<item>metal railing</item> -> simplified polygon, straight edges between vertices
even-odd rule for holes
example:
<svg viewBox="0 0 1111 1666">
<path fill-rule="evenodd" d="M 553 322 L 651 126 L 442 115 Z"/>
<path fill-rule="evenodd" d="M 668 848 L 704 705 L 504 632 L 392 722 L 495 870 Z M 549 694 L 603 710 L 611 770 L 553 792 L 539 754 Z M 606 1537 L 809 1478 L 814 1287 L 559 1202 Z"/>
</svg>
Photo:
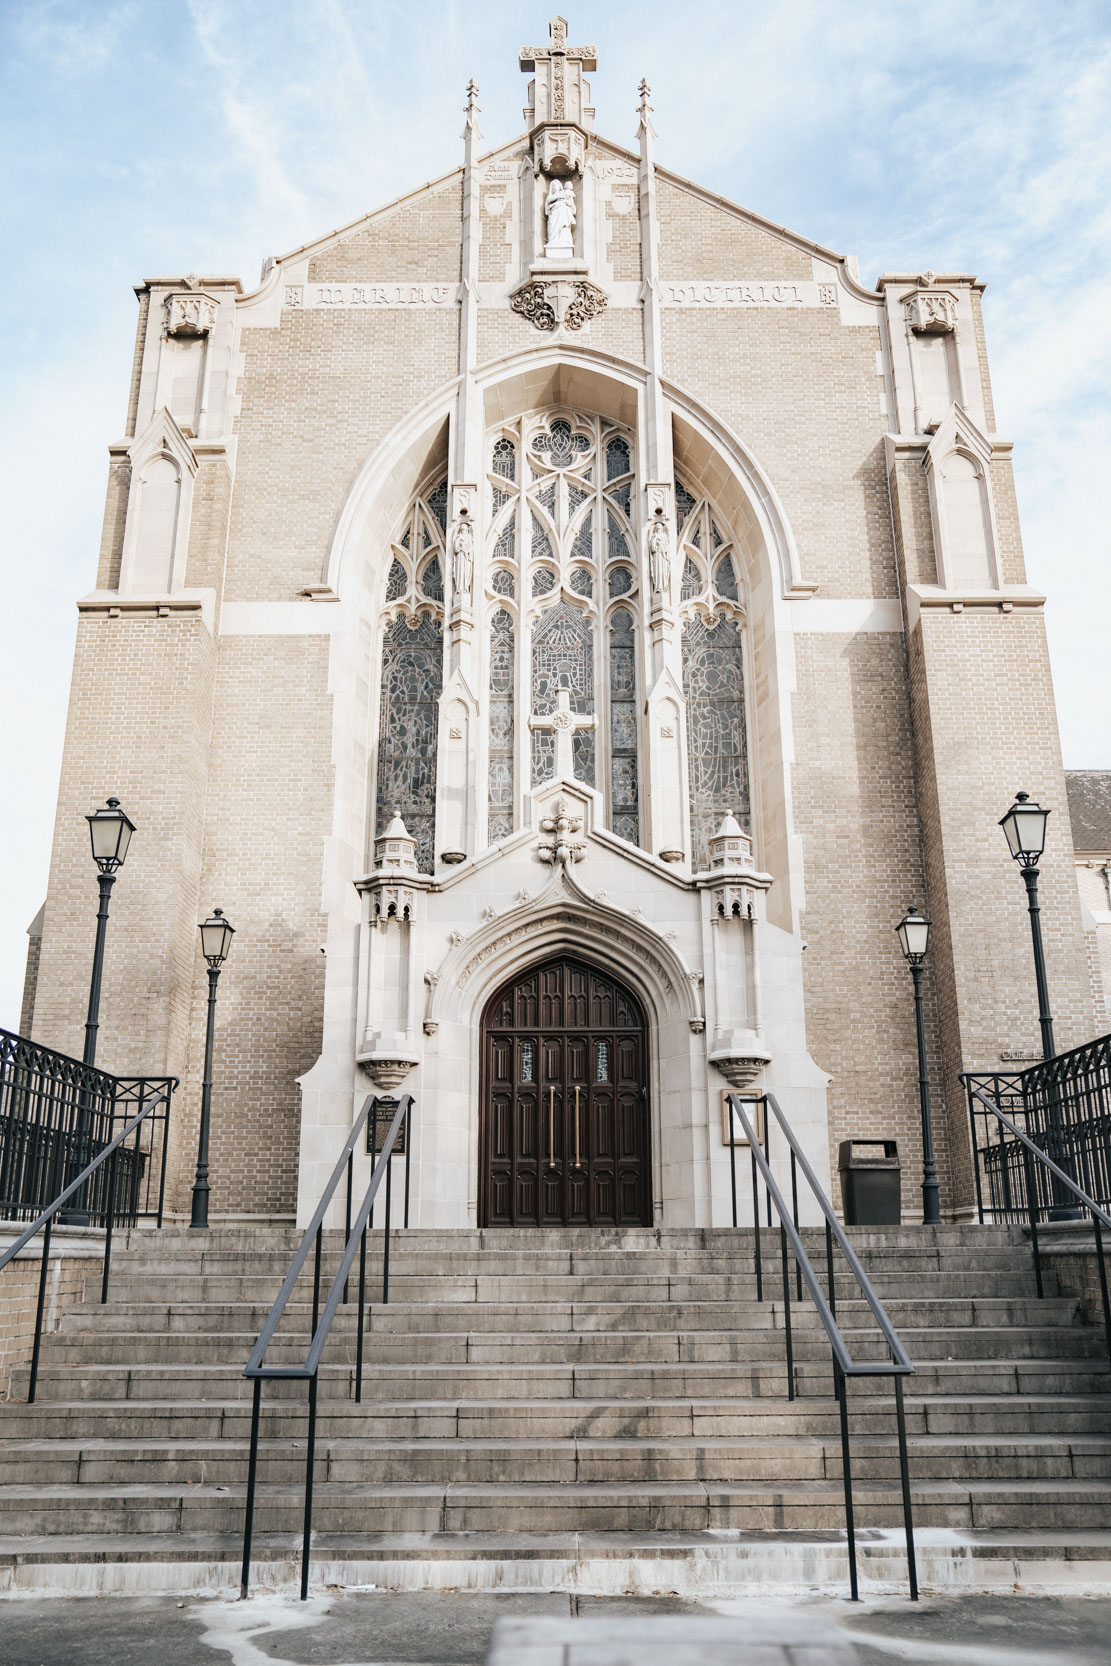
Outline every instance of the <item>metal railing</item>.
<svg viewBox="0 0 1111 1666">
<path fill-rule="evenodd" d="M 1014 1148 L 1021 1153 L 1022 1171 L 1021 1195 L 1025 1203 L 1025 1217 L 1031 1235 L 1037 1295 L 1045 1297 L 1038 1224 L 1059 1212 L 1050 1200 L 1064 1196 L 1079 1206 L 1076 1212 L 1086 1209 L 1092 1222 L 1109 1363 L 1111 1365 L 1111 1307 L 1102 1228 L 1111 1229 L 1111 1216 L 1013 1120 L 980 1084 L 982 1078 L 966 1077 L 970 1095 L 980 1102 L 984 1112 L 997 1120 Z"/>
<path fill-rule="evenodd" d="M 789 1400 L 796 1399 L 792 1322 L 791 1286 L 794 1281 L 797 1301 L 801 1302 L 805 1285 L 831 1347 L 835 1393 L 839 1408 L 843 1482 L 851 1598 L 859 1601 L 847 1383 L 852 1378 L 891 1376 L 894 1389 L 902 1503 L 911 1601 L 919 1600 L 902 1379 L 915 1370 L 897 1333 L 870 1282 L 806 1156 L 772 1093 L 757 1095 L 730 1095 L 729 1144 L 733 1227 L 738 1225 L 735 1118 L 739 1118 L 750 1153 L 757 1300 L 764 1301 L 764 1273 L 761 1241 L 759 1183 L 764 1182 L 767 1224 L 771 1227 L 773 1207 L 779 1223 L 780 1265 Z M 836 1319 L 835 1243 L 879 1329 L 891 1359 L 883 1361 L 854 1361 Z M 800 1172 L 825 1221 L 827 1293 L 823 1291 L 800 1236 L 798 1200 Z M 787 1143 L 790 1158 L 791 1204 L 787 1203 L 769 1167 L 772 1118 Z M 744 1106 L 763 1107 L 763 1143 Z M 792 1282 L 788 1250 L 794 1261 L 795 1276 Z"/>
<path fill-rule="evenodd" d="M 254 1382 L 241 1575 L 241 1598 L 248 1595 L 257 1476 L 262 1384 L 264 1380 L 303 1380 L 308 1382 L 308 1424 L 304 1496 L 301 1601 L 308 1596 L 316 1442 L 317 1397 L 319 1368 L 339 1305 L 348 1301 L 351 1270 L 356 1251 L 359 1257 L 354 1401 L 361 1404 L 366 1303 L 366 1257 L 368 1228 L 372 1227 L 375 1199 L 385 1178 L 382 1302 L 388 1304 L 393 1155 L 405 1154 L 403 1226 L 409 1225 L 409 1181 L 412 1096 L 406 1094 L 400 1100 L 370 1095 L 354 1125 L 242 1374 Z M 312 1336 L 303 1363 L 296 1365 L 266 1365 L 266 1355 L 311 1252 L 313 1256 Z M 321 1313 L 320 1304 L 324 1221 L 340 1183 L 346 1174 L 345 1248 Z M 353 1221 L 352 1214 L 353 1156 L 365 1129 L 367 1149 L 375 1158 L 370 1182 Z M 380 1138 L 380 1117 L 385 1131 Z"/>
<path fill-rule="evenodd" d="M 1067 1186 L 1048 1169 L 1040 1167 L 1033 1172 L 1036 1190 L 1032 1200 L 1026 1193 L 1027 1174 L 1021 1144 L 986 1107 L 981 1092 L 1074 1182 L 1105 1209 L 1111 1208 L 1111 1034 L 1042 1061 L 1021 1072 L 969 1072 L 960 1076 L 967 1089 L 974 1152 L 977 1205 L 981 1221 L 1023 1222 L 1032 1204 L 1043 1219 L 1074 1212 Z"/>
<path fill-rule="evenodd" d="M 114 1226 L 135 1224 L 140 1217 L 150 1216 L 161 1228 L 163 1215 L 168 1117 L 171 1097 L 178 1078 L 145 1079 L 141 1078 L 115 1079 L 93 1072 L 122 1090 L 113 1102 L 116 1119 L 138 1103 L 139 1109 L 107 1140 L 98 1139 L 100 1149 L 0 1257 L 0 1273 L 42 1231 L 43 1239 L 27 1403 L 33 1403 L 36 1397 L 52 1232 L 55 1220 L 71 1204 L 84 1223 L 105 1230 L 100 1300 L 102 1306 L 108 1299 Z M 158 1193 L 154 1207 L 138 1208 L 137 1179 L 145 1165 L 148 1182 L 146 1202 L 150 1205 L 149 1179 L 156 1166 L 151 1159 L 156 1143 L 160 1146 Z M 109 1119 L 99 1132 L 103 1136 L 113 1125 L 106 1109 L 99 1114 Z M 155 1143 L 154 1128 L 161 1128 L 161 1138 Z"/>
<path fill-rule="evenodd" d="M 86 1168 L 114 1140 L 121 1121 L 143 1108 L 152 1090 L 162 1094 L 175 1078 L 119 1077 L 12 1033 L 0 1029 L 0 1219 L 29 1221 L 39 1216 L 80 1171 Z M 143 1138 L 118 1155 L 116 1214 L 133 1224 L 142 1218 L 161 1218 L 166 1158 L 165 1117 L 144 1122 Z M 80 1225 L 105 1216 L 107 1175 L 101 1166 L 89 1180 L 86 1194 L 76 1199 L 73 1213 L 81 1216 Z"/>
</svg>

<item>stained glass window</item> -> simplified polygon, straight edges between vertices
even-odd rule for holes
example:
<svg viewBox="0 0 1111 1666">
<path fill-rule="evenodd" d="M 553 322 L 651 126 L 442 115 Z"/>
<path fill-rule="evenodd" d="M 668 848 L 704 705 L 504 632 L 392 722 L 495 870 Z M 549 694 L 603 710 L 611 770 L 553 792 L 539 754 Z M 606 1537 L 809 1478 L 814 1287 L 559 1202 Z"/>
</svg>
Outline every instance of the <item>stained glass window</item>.
<svg viewBox="0 0 1111 1666">
<path fill-rule="evenodd" d="M 442 532 L 446 534 L 447 508 L 447 483 L 446 479 L 429 494 L 427 501 L 430 508 L 438 521 Z"/>
<path fill-rule="evenodd" d="M 438 557 L 434 557 L 424 570 L 421 582 L 421 589 L 424 595 L 430 599 L 443 601 L 444 597 L 442 573 Z"/>
<path fill-rule="evenodd" d="M 636 697 L 635 640 L 632 616 L 622 607 L 613 614 L 610 629 L 610 727 L 612 831 L 635 844 L 639 842 Z"/>
<path fill-rule="evenodd" d="M 593 630 L 590 622 L 575 606 L 560 600 L 543 612 L 532 630 L 532 713 L 543 717 L 555 710 L 559 688 L 569 689 L 571 710 L 585 716 L 595 713 L 593 650 Z M 550 731 L 534 730 L 532 734 L 532 778 L 533 786 L 552 776 L 555 756 L 554 736 Z M 574 771 L 576 778 L 591 786 L 595 785 L 595 752 L 594 731 L 581 729 L 574 736 Z"/>
<path fill-rule="evenodd" d="M 400 815 L 409 833 L 417 840 L 417 861 L 421 871 L 432 872 L 435 822 L 436 759 L 439 699 L 442 690 L 443 632 L 441 620 L 424 617 L 412 625 L 402 617 L 385 627 L 382 656 L 382 679 L 378 741 L 377 821 L 380 834 L 395 815 Z"/>
<path fill-rule="evenodd" d="M 631 557 L 628 545 L 620 525 L 615 516 L 611 514 L 607 516 L 607 534 L 608 556 L 609 560 L 622 559 L 629 560 Z"/>
<path fill-rule="evenodd" d="M 399 599 L 404 596 L 408 587 L 408 578 L 402 563 L 395 558 L 392 563 L 389 571 L 386 594 L 386 602 Z"/>
<path fill-rule="evenodd" d="M 709 866 L 709 840 L 726 814 L 731 812 L 746 822 L 750 809 L 747 761 L 741 628 L 737 621 L 722 614 L 709 623 L 698 617 L 684 623 L 682 642 L 683 681 L 687 705 L 687 730 L 692 852 L 692 866 L 696 871 Z"/>
<path fill-rule="evenodd" d="M 588 598 L 593 597 L 593 579 L 591 574 L 588 570 L 580 568 L 572 572 L 570 581 L 571 589 L 575 594 Z"/>
<path fill-rule="evenodd" d="M 631 590 L 633 582 L 633 576 L 630 569 L 622 566 L 611 570 L 608 577 L 608 586 L 610 598 L 615 598 L 627 594 Z"/>
<path fill-rule="evenodd" d="M 702 589 L 702 579 L 698 567 L 692 558 L 688 556 L 685 561 L 682 577 L 681 590 L 681 599 L 686 600 L 696 597 Z"/>
<path fill-rule="evenodd" d="M 585 516 L 581 526 L 573 541 L 571 553 L 573 558 L 586 559 L 593 559 L 593 546 L 592 513 L 588 512 Z"/>
<path fill-rule="evenodd" d="M 488 806 L 488 839 L 491 844 L 509 836 L 513 829 L 514 723 L 514 630 L 511 615 L 502 608 L 493 617 L 490 636 Z"/>
<path fill-rule="evenodd" d="M 677 526 L 681 530 L 686 519 L 695 506 L 696 501 L 689 491 L 680 481 L 676 480 L 675 485 Z"/>
<path fill-rule="evenodd" d="M 534 597 L 549 593 L 554 589 L 556 581 L 556 577 L 553 571 L 547 568 L 539 568 L 534 571 L 532 579 L 532 593 Z"/>
<path fill-rule="evenodd" d="M 512 441 L 504 436 L 495 441 L 492 454 L 492 469 L 494 473 L 510 481 L 516 481 L 516 449 Z"/>
<path fill-rule="evenodd" d="M 718 593 L 723 599 L 731 600 L 735 602 L 739 600 L 734 566 L 731 558 L 726 555 L 718 565 L 715 576 L 715 586 Z"/>
<path fill-rule="evenodd" d="M 491 587 L 496 594 L 513 599 L 516 593 L 515 581 L 513 575 L 505 569 L 498 569 L 492 574 Z"/>
<path fill-rule="evenodd" d="M 606 473 L 607 481 L 612 481 L 631 471 L 630 447 L 623 437 L 612 438 L 606 448 Z"/>
<path fill-rule="evenodd" d="M 540 521 L 534 513 L 531 520 L 531 554 L 533 559 L 554 559 L 553 553 L 550 541 Z"/>
<path fill-rule="evenodd" d="M 545 456 L 554 468 L 563 469 L 573 464 L 578 457 L 590 450 L 592 441 L 585 435 L 573 432 L 570 424 L 564 418 L 553 419 L 548 433 L 536 435 L 532 441 L 532 449 L 537 455 Z"/>
<path fill-rule="evenodd" d="M 493 552 L 494 559 L 505 560 L 515 560 L 515 514 L 510 517 L 496 543 Z"/>
</svg>

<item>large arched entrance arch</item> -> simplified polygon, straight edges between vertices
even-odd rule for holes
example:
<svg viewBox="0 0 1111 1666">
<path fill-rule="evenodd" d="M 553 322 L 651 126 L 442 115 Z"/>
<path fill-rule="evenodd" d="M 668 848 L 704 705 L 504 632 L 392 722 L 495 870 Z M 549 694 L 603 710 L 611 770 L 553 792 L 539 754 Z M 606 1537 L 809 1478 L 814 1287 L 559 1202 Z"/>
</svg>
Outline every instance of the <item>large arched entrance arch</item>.
<svg viewBox="0 0 1111 1666">
<path fill-rule="evenodd" d="M 562 953 L 513 976 L 488 1002 L 482 1017 L 479 1158 L 479 1224 L 485 1226 L 627 1226 L 652 1224 L 650 1129 L 646 1020 L 639 1000 L 621 981 L 576 956 Z"/>
</svg>

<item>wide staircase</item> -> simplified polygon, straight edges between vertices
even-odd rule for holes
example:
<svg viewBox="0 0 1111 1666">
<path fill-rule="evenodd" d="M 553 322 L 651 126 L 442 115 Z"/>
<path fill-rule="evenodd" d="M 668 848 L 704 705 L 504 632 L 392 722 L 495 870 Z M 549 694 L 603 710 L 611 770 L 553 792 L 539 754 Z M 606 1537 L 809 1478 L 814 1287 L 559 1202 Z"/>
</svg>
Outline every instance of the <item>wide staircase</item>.
<svg viewBox="0 0 1111 1666">
<path fill-rule="evenodd" d="M 795 1398 L 788 1399 L 778 1230 L 762 1233 L 765 1301 L 756 1301 L 753 1230 L 394 1231 L 388 1306 L 373 1300 L 367 1313 L 362 1404 L 353 1402 L 356 1301 L 340 1307 L 320 1372 L 314 1498 L 313 1582 L 410 1586 L 726 1592 L 772 1585 L 836 1585 L 846 1578 L 841 1430 L 827 1337 L 790 1280 Z M 242 1372 L 301 1236 L 287 1229 L 246 1228 L 132 1230 L 118 1239 L 109 1303 L 99 1305 L 99 1278 L 43 1344 L 36 1403 L 25 1405 L 26 1370 L 0 1412 L 0 1589 L 132 1590 L 238 1588 L 253 1388 Z M 1104 1337 L 1051 1282 L 1038 1300 L 1029 1242 L 1016 1226 L 858 1229 L 849 1235 L 916 1368 L 904 1388 L 920 1574 L 926 1583 L 1014 1581 L 1036 1565 L 1111 1562 L 1111 1386 Z M 906 1577 L 892 1377 L 854 1378 L 848 1392 L 856 1522 L 864 1581 L 896 1588 Z M 272 1380 L 262 1396 L 253 1558 L 253 1586 L 290 1585 L 298 1569 L 305 1479 L 306 1384 Z M 882 1359 L 887 1351 L 853 1277 L 837 1281 L 837 1321 L 855 1360 Z M 303 1360 L 310 1339 L 312 1288 L 307 1268 L 267 1356 L 272 1365 Z M 377 1291 L 383 1232 L 370 1234 L 368 1292 Z M 325 1282 L 340 1258 L 342 1234 L 324 1236 Z M 824 1266 L 825 1234 L 802 1233 L 815 1266 Z"/>
</svg>

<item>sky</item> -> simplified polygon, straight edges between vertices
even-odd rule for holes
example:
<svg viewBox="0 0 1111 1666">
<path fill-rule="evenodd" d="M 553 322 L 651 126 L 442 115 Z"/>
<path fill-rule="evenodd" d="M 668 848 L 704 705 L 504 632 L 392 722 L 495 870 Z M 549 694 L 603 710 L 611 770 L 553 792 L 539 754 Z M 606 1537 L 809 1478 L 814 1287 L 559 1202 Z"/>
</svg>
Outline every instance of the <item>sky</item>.
<svg viewBox="0 0 1111 1666">
<path fill-rule="evenodd" d="M 45 896 L 76 619 L 74 600 L 94 587 L 109 443 L 121 439 L 135 325 L 134 283 L 161 272 L 232 272 L 253 288 L 265 257 L 295 248 L 457 165 L 467 78 L 478 80 L 482 130 L 491 149 L 520 132 L 526 81 L 516 65 L 520 45 L 547 39 L 548 11 L 538 5 L 377 0 L 0 0 L 0 211 L 9 260 L 9 302 L 0 312 L 4 607 L 0 612 L 0 705 L 9 783 L 0 829 L 0 1026 L 17 1029 L 28 926 Z M 858 261 L 866 283 L 882 272 L 969 271 L 988 281 L 985 310 L 999 432 L 1012 439 L 1030 582 L 1048 592 L 1047 623 L 1066 768 L 1111 768 L 1111 304 L 1111 7 L 1106 0 L 934 0 L 916 7 L 881 0 L 705 0 L 695 9 L 649 0 L 594 0 L 568 9 L 571 38 L 597 45 L 601 68 L 591 79 L 598 131 L 633 147 L 639 78 L 651 82 L 658 163 Z M 97 892 L 90 858 L 90 954 Z"/>
</svg>

